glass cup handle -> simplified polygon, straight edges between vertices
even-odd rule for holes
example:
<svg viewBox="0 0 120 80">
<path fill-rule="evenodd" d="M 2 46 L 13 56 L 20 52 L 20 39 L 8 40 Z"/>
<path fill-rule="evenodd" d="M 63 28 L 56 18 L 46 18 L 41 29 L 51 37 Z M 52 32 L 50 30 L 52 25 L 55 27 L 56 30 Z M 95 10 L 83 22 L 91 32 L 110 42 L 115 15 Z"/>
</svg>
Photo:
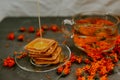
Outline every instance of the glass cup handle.
<svg viewBox="0 0 120 80">
<path fill-rule="evenodd" d="M 63 22 L 64 26 L 66 24 L 73 25 L 74 23 L 74 21 L 69 19 L 65 19 Z"/>
<path fill-rule="evenodd" d="M 69 27 L 65 25 L 67 25 L 72 26 L 74 23 L 74 21 L 70 19 L 65 19 L 64 21 L 63 19 L 62 26 L 62 32 L 67 36 L 72 38 L 73 36 L 71 31 L 66 28 Z"/>
</svg>

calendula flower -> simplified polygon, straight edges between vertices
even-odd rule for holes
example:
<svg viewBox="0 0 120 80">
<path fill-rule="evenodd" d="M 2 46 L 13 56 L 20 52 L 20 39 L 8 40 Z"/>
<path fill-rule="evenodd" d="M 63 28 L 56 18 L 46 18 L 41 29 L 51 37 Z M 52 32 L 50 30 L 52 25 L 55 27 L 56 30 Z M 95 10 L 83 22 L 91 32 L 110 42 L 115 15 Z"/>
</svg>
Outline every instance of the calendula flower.
<svg viewBox="0 0 120 80">
<path fill-rule="evenodd" d="M 100 80 L 108 80 L 108 79 L 107 75 L 102 75 L 104 76 L 100 77 Z"/>
</svg>

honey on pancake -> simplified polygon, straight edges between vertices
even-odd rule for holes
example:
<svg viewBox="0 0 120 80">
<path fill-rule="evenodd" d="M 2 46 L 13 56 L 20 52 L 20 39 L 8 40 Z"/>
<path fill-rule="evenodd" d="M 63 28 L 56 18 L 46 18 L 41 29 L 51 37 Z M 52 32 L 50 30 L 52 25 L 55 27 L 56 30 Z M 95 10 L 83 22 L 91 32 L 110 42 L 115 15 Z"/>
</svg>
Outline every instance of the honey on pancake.
<svg viewBox="0 0 120 80">
<path fill-rule="evenodd" d="M 43 41 L 42 41 L 35 43 L 33 46 L 36 48 L 41 49 L 45 49 L 48 45 L 49 44 Z"/>
</svg>

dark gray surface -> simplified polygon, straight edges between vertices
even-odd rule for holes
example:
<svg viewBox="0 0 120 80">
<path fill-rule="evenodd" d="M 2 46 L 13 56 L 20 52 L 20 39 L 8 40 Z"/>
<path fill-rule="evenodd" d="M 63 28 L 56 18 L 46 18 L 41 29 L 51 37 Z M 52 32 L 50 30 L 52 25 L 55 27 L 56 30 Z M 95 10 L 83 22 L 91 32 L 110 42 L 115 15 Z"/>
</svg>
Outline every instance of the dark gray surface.
<svg viewBox="0 0 120 80">
<path fill-rule="evenodd" d="M 9 55 L 13 56 L 14 51 L 20 50 L 22 46 L 23 47 L 26 43 L 27 42 L 21 42 L 17 41 L 16 37 L 15 40 L 14 41 L 10 41 L 6 39 L 8 33 L 12 31 L 12 32 L 16 33 L 15 34 L 17 38 L 17 35 L 22 34 L 22 33 L 17 30 L 22 26 L 25 26 L 27 28 L 32 25 L 36 28 L 38 27 L 38 19 L 36 18 L 25 17 L 21 18 L 21 17 L 19 18 L 7 18 L 3 20 L 0 24 L 0 58 L 2 58 L 2 59 L 8 56 Z M 49 79 L 45 76 L 48 75 L 52 78 L 50 79 L 53 80 L 55 80 L 57 76 L 58 78 L 57 72 L 56 74 L 56 70 L 50 71 L 51 72 L 42 73 L 28 72 L 20 69 L 17 65 L 14 67 L 10 69 L 2 67 L 2 65 L 0 65 L 0 80 L 51 80 Z M 67 18 L 69 17 L 47 17 L 45 18 L 46 17 L 42 18 L 41 19 L 42 24 L 48 24 L 48 25 L 52 24 L 56 24 L 60 26 L 63 19 Z M 64 35 L 60 33 L 59 32 L 55 33 L 51 31 L 47 31 L 46 33 L 45 31 L 44 37 L 53 38 L 54 38 L 59 42 L 61 43 L 64 39 Z M 59 80 L 76 80 L 75 71 L 76 68 L 81 66 L 83 64 L 77 65 L 79 64 L 73 64 L 72 67 L 70 75 L 66 76 L 67 77 L 63 77 Z M 83 52 L 76 48 L 73 44 L 73 43 L 71 39 L 69 39 L 67 44 L 68 44 L 72 52 L 77 55 L 84 54 Z M 110 79 L 108 80 L 120 80 L 120 78 L 119 73 L 115 73 L 114 75 L 110 75 Z M 35 33 L 28 34 L 27 32 L 23 33 L 25 34 L 25 39 L 29 38 L 30 39 L 34 39 L 35 37 Z M 7 44 L 9 44 L 9 47 L 7 48 L 4 46 Z"/>
</svg>

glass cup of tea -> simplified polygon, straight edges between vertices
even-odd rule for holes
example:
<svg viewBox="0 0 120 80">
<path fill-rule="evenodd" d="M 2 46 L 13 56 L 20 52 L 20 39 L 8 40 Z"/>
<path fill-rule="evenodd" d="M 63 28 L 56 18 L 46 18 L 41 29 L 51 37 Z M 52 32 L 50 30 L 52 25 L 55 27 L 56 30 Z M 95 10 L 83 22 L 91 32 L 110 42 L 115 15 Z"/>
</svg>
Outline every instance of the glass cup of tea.
<svg viewBox="0 0 120 80">
<path fill-rule="evenodd" d="M 62 24 L 63 24 L 62 29 L 63 32 L 68 36 L 72 38 L 73 38 L 74 45 L 80 49 L 86 52 L 106 52 L 112 50 L 114 48 L 116 39 L 119 33 L 118 32 L 118 28 L 119 18 L 111 14 L 103 12 L 96 12 L 90 11 L 92 12 L 83 12 L 74 16 L 73 16 L 71 20 L 65 19 Z"/>
</svg>

